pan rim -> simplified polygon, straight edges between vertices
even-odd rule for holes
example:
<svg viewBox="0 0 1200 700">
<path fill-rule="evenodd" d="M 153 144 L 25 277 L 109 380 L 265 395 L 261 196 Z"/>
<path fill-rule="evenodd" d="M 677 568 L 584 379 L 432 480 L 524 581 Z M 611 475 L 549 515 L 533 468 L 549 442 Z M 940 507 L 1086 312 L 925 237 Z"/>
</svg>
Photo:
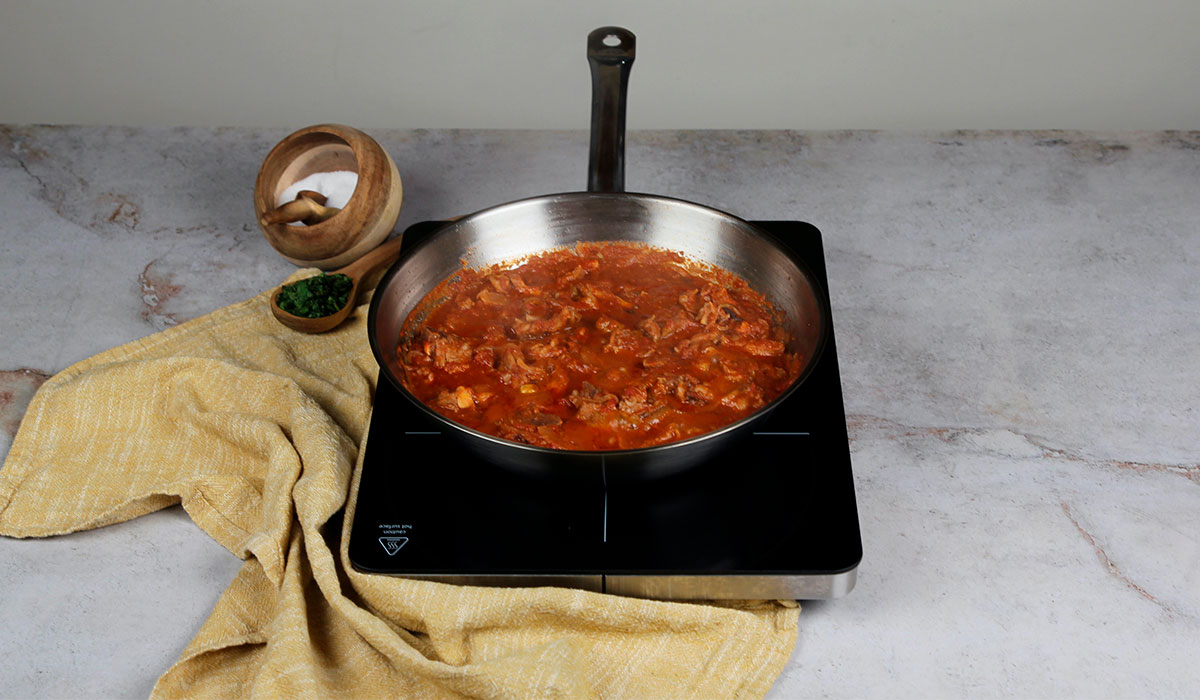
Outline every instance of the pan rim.
<svg viewBox="0 0 1200 700">
<path fill-rule="evenodd" d="M 784 241 L 741 217 L 700 203 L 663 195 L 631 192 L 599 192 L 572 191 L 528 197 L 492 206 L 446 221 L 414 246 L 405 249 L 376 285 L 368 311 L 368 340 L 380 371 L 394 388 L 435 423 L 450 427 L 471 437 L 507 448 L 516 448 L 528 454 L 552 458 L 593 459 L 612 458 L 627 459 L 680 449 L 711 441 L 723 435 L 738 431 L 766 417 L 804 383 L 822 359 L 829 335 L 831 304 L 828 293 L 805 263 L 794 254 Z M 456 226 L 483 220 L 492 215 L 537 203 L 576 199 L 645 199 L 694 209 L 706 214 L 730 221 L 764 239 L 783 252 L 803 276 L 813 291 L 819 312 L 817 338 L 810 358 L 795 380 L 774 399 L 747 416 L 714 430 L 673 442 L 637 448 L 614 450 L 576 450 L 535 446 L 491 435 L 463 425 L 436 412 L 408 391 L 389 368 L 384 360 L 377 332 L 377 319 L 384 290 L 408 260 Z"/>
</svg>

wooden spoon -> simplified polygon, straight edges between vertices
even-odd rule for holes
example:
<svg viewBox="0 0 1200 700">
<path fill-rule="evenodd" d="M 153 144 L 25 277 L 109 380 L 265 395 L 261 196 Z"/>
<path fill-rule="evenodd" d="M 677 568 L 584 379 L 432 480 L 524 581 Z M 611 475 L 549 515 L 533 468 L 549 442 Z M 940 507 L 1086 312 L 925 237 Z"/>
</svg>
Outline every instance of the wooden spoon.
<svg viewBox="0 0 1200 700">
<path fill-rule="evenodd" d="M 380 245 L 357 260 L 328 274 L 344 274 L 351 278 L 352 284 L 346 303 L 341 309 L 330 315 L 314 318 L 296 316 L 278 307 L 278 298 L 282 285 L 274 290 L 271 297 L 271 310 L 276 319 L 289 328 L 306 333 L 321 333 L 333 329 L 346 319 L 356 304 L 361 282 L 383 267 L 395 261 L 399 255 L 402 236 L 398 236 Z"/>
<path fill-rule="evenodd" d="M 265 214 L 259 219 L 262 226 L 300 221 L 306 225 L 311 226 L 322 222 L 332 217 L 341 210 L 335 207 L 326 207 L 327 198 L 321 193 L 310 190 L 300 190 L 293 202 L 288 202 Z"/>
</svg>

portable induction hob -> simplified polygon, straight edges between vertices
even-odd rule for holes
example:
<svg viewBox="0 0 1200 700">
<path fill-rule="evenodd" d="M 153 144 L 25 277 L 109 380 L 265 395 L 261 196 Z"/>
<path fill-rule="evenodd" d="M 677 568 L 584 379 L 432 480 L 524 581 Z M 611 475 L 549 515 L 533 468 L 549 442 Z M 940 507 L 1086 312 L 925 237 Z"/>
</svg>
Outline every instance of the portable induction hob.
<svg viewBox="0 0 1200 700">
<path fill-rule="evenodd" d="M 357 571 L 471 585 L 572 587 L 616 594 L 665 599 L 824 599 L 841 597 L 853 589 L 862 549 L 832 321 L 825 346 L 809 378 L 747 436 L 711 461 L 680 474 L 648 482 L 611 482 L 600 472 L 572 482 L 539 481 L 489 464 L 464 450 L 382 377 L 377 386 L 348 547 L 351 564 Z M 753 222 L 775 237 L 813 272 L 824 292 L 827 282 L 820 232 L 808 223 L 788 221 Z M 410 227 L 404 234 L 408 245 L 431 233 L 441 222 L 424 222 Z"/>
</svg>

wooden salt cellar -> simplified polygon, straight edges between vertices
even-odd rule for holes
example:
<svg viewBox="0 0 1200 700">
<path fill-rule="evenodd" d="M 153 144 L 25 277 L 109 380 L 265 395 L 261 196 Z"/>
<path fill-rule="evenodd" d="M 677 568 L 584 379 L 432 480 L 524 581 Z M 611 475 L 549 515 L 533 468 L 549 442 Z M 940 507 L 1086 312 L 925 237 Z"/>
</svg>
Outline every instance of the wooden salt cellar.
<svg viewBox="0 0 1200 700">
<path fill-rule="evenodd" d="M 256 181 L 254 199 L 255 215 L 268 242 L 288 260 L 299 266 L 329 270 L 345 266 L 379 245 L 392 231 L 398 218 L 402 199 L 401 179 L 393 160 L 374 139 L 352 127 L 335 124 L 322 124 L 303 128 L 289 135 L 273 148 L 262 164 Z M 356 187 L 347 205 L 323 221 L 305 226 L 271 222 L 270 214 L 276 210 L 279 196 L 294 183 L 317 172 L 331 172 L 340 170 L 356 171 L 358 178 Z"/>
</svg>

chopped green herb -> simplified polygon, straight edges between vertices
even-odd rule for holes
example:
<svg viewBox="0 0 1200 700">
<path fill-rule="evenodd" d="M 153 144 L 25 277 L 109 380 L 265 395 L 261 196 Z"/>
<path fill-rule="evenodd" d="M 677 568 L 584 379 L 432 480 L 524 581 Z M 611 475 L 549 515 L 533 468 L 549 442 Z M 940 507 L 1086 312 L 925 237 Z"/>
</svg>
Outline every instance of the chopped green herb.
<svg viewBox="0 0 1200 700">
<path fill-rule="evenodd" d="M 285 311 L 296 316 L 315 318 L 331 315 L 341 309 L 347 302 L 352 285 L 351 278 L 343 274 L 326 275 L 323 271 L 320 275 L 282 286 L 277 299 L 278 306 Z"/>
</svg>

